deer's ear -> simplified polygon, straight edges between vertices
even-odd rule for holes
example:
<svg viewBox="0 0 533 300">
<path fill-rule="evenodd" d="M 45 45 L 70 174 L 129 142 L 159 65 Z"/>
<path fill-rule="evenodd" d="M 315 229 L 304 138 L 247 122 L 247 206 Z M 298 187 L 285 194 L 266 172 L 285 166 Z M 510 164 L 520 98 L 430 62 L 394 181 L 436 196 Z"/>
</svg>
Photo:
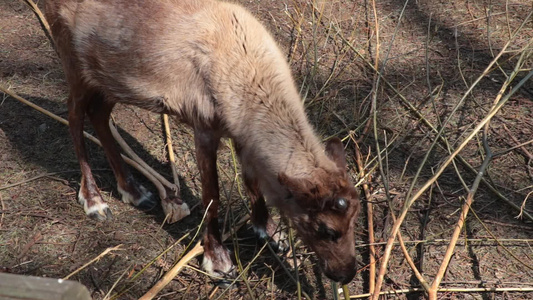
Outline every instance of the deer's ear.
<svg viewBox="0 0 533 300">
<path fill-rule="evenodd" d="M 289 177 L 286 173 L 282 172 L 278 174 L 278 180 L 280 184 L 288 189 L 290 193 L 294 196 L 298 196 L 300 197 L 305 195 L 306 193 L 307 188 L 308 184 L 307 180 L 299 178 Z"/>
<path fill-rule="evenodd" d="M 341 140 L 337 137 L 333 137 L 328 140 L 326 144 L 326 150 L 325 148 L 326 153 L 330 159 L 332 159 L 335 163 L 342 171 L 346 171 L 346 160 L 344 147 Z"/>
<path fill-rule="evenodd" d="M 320 187 L 315 185 L 309 180 L 305 178 L 297 178 L 291 177 L 282 172 L 278 174 L 278 180 L 282 186 L 286 187 L 291 194 L 291 198 L 303 208 L 313 208 L 318 205 L 317 200 L 319 197 L 320 191 Z"/>
</svg>

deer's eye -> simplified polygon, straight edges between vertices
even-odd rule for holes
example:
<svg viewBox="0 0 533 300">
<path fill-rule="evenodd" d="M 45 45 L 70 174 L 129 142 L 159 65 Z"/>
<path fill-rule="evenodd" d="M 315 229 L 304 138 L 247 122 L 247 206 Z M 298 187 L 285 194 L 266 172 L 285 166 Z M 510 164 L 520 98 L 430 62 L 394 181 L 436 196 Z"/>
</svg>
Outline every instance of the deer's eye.
<svg viewBox="0 0 533 300">
<path fill-rule="evenodd" d="M 317 231 L 320 238 L 323 239 L 329 240 L 334 242 L 337 240 L 341 237 L 341 233 L 329 227 L 323 223 L 320 223 Z"/>
<path fill-rule="evenodd" d="M 348 207 L 348 203 L 346 199 L 342 198 L 337 198 L 334 202 L 334 208 L 337 210 L 344 212 Z"/>
</svg>

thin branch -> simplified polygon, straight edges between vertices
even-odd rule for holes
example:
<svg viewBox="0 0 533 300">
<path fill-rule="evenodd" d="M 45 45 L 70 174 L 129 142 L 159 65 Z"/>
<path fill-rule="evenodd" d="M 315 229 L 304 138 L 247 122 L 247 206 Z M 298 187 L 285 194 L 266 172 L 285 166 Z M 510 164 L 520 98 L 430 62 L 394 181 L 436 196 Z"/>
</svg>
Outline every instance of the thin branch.
<svg viewBox="0 0 533 300">
<path fill-rule="evenodd" d="M 180 187 L 178 174 L 176 166 L 175 157 L 173 148 L 172 139 L 170 131 L 169 120 L 168 114 L 163 114 L 163 120 L 165 132 L 166 144 L 169 157 L 170 166 L 171 166 L 174 183 L 175 186 L 177 190 L 176 193 L 178 196 L 180 193 Z"/>
<path fill-rule="evenodd" d="M 36 16 L 47 38 L 49 39 L 50 43 L 56 52 L 57 54 L 57 49 L 55 49 L 55 44 L 52 36 L 51 33 L 50 27 L 44 16 L 41 11 L 35 3 L 31 0 L 20 0 L 22 1 L 30 7 L 30 8 Z"/>
<path fill-rule="evenodd" d="M 109 119 L 109 125 L 110 129 L 113 136 L 117 142 L 126 153 L 136 162 L 140 165 L 148 172 L 158 181 L 166 187 L 175 192 L 177 191 L 177 187 L 157 172 L 152 168 L 138 156 L 124 140 L 119 133 L 114 124 L 112 119 Z M 165 191 L 165 196 L 160 199 L 167 199 Z"/>
<path fill-rule="evenodd" d="M 0 217 L 0 229 L 2 229 L 3 220 L 5 215 L 5 206 L 2 196 L 1 192 L 0 195 L 0 206 L 2 210 Z"/>
<path fill-rule="evenodd" d="M 364 183 L 362 184 L 365 195 L 367 211 L 367 226 L 369 249 L 369 276 L 368 281 L 369 286 L 368 289 L 371 294 L 374 292 L 376 276 L 376 252 L 375 248 L 373 244 L 375 242 L 374 233 L 373 210 L 372 196 L 369 189 L 368 184 Z M 356 163 L 359 173 L 359 178 L 365 178 L 365 169 L 363 165 L 361 152 L 358 144 L 352 134 L 350 137 L 354 143 L 355 147 Z"/>
<path fill-rule="evenodd" d="M 172 279 L 178 275 L 179 273 L 191 260 L 200 255 L 204 252 L 204 249 L 200 242 L 202 241 L 198 241 L 195 246 L 172 267 L 146 294 L 142 296 L 139 300 L 149 300 L 154 298 L 164 287 L 168 285 Z M 234 229 L 236 231 L 242 226 L 246 223 L 249 217 L 245 216 L 239 221 Z M 232 233 L 227 233 L 222 237 L 222 241 L 225 241 Z"/>
<path fill-rule="evenodd" d="M 383 76 L 378 70 L 373 70 L 381 76 L 383 81 L 387 86 L 388 88 L 392 90 L 402 103 L 406 105 L 410 112 L 425 125 L 431 129 L 435 133 L 439 133 L 439 130 L 429 122 L 415 106 L 410 102 L 387 80 Z M 493 193 L 500 199 L 505 202 L 514 209 L 520 212 L 521 208 L 502 194 L 489 182 L 483 178 L 482 183 Z M 371 68 L 374 68 L 372 64 L 368 61 L 365 58 L 352 44 L 341 35 L 339 35 L 343 42 L 358 56 Z M 476 174 L 477 172 L 472 165 L 465 160 L 461 155 L 457 155 L 459 162 L 468 169 L 471 173 Z M 441 143 L 444 143 L 447 149 L 451 147 L 441 134 L 436 136 Z M 533 216 L 525 211 L 524 216 L 533 222 Z M 526 20 L 532 16 L 533 11 L 527 16 Z M 523 25 L 515 31 L 515 35 L 520 30 Z"/>
<path fill-rule="evenodd" d="M 93 263 L 99 260 L 103 257 L 107 255 L 109 253 L 113 251 L 117 251 L 122 249 L 119 248 L 122 246 L 121 244 L 114 247 L 107 248 L 107 249 L 103 251 L 103 252 L 93 259 L 86 263 L 82 266 L 63 278 L 62 279 L 62 280 L 66 280 L 73 276 Z"/>
<path fill-rule="evenodd" d="M 383 256 L 378 279 L 376 286 L 376 291 L 380 291 L 381 287 L 390 257 L 393 243 L 401 225 L 410 207 L 440 176 L 446 168 L 458 154 L 481 129 L 485 124 L 491 120 L 494 116 L 503 106 L 514 93 L 526 82 L 533 76 L 533 69 L 492 109 L 489 112 L 472 131 L 446 160 L 442 164 L 436 172 L 411 198 L 406 201 L 404 208 L 394 225 L 390 234 Z M 372 299 L 377 300 L 378 296 L 378 293 L 374 293 Z"/>
<path fill-rule="evenodd" d="M 179 261 L 146 293 L 141 297 L 140 296 L 139 300 L 147 300 L 152 299 L 175 277 L 179 274 L 179 273 L 187 264 L 190 261 L 194 258 L 204 253 L 204 249 L 202 245 L 201 246 L 201 241 L 198 241 L 194 247 Z"/>
<path fill-rule="evenodd" d="M 428 292 L 430 300 L 436 300 L 438 287 L 443 278 L 449 263 L 454 252 L 455 246 L 460 234 L 466 219 L 469 210 L 474 199 L 475 194 L 483 176 L 488 166 L 492 159 L 492 154 L 489 152 L 485 158 L 477 176 L 468 194 L 467 199 L 465 203 L 462 208 L 461 214 L 458 221 L 452 236 L 451 241 L 446 251 L 444 256 L 443 261 L 440 266 L 438 272 L 433 281 L 430 289 Z"/>
<path fill-rule="evenodd" d="M 521 293 L 529 292 L 533 292 L 533 287 L 526 287 L 522 288 L 518 287 L 519 288 L 441 288 L 437 290 L 437 292 L 460 293 L 482 293 L 487 292 L 494 293 L 517 292 L 523 292 Z M 424 288 L 414 288 L 410 289 L 395 290 L 380 292 L 378 296 L 388 296 L 386 295 L 395 296 L 402 294 L 415 293 L 424 292 Z M 367 292 L 366 294 L 355 295 L 350 297 L 350 299 L 357 299 L 368 298 L 373 295 Z"/>
<path fill-rule="evenodd" d="M 4 185 L 5 186 L 0 186 L 0 191 L 3 190 L 11 188 L 17 186 L 25 184 L 29 182 L 43 178 L 52 176 L 60 174 L 71 173 L 78 173 L 81 171 L 77 170 L 69 170 L 65 171 L 61 171 L 48 173 L 43 174 L 27 179 L 15 183 Z"/>
</svg>

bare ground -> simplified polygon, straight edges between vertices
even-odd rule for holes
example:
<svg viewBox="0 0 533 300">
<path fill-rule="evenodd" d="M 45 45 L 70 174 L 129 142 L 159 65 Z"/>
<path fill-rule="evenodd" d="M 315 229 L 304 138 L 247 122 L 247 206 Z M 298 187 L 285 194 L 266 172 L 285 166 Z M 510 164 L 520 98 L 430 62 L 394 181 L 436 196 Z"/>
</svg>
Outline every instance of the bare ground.
<svg viewBox="0 0 533 300">
<path fill-rule="evenodd" d="M 365 167 L 371 178 L 365 177 L 374 201 L 374 227 L 377 242 L 387 241 L 391 227 L 390 209 L 398 215 L 412 183 L 416 192 L 450 154 L 440 143 L 431 151 L 419 177 L 414 177 L 435 136 L 399 95 L 437 128 L 451 115 L 450 122 L 444 125 L 444 135 L 453 150 L 488 112 L 506 78 L 519 59 L 520 52 L 531 51 L 533 21 L 524 22 L 533 8 L 530 1 L 410 1 L 402 14 L 403 1 L 388 0 L 376 3 L 379 38 L 379 59 L 384 77 L 376 89 L 375 73 L 370 66 L 377 59 L 376 28 L 371 1 L 330 1 L 313 6 L 311 1 L 240 1 L 272 31 L 287 55 L 305 99 L 309 115 L 318 132 L 325 138 L 331 135 L 345 137 L 351 173 L 356 180 L 359 176 L 354 159 L 354 137 L 367 160 Z M 112 174 L 100 148 L 90 143 L 88 149 L 98 183 L 114 214 L 114 221 L 100 223 L 86 218 L 76 198 L 80 174 L 67 128 L 4 94 L 0 95 L 0 272 L 63 278 L 111 246 L 122 247 L 71 277 L 87 286 L 95 299 L 103 299 L 107 293 L 119 299 L 136 299 L 145 293 L 178 259 L 191 241 L 191 237 L 186 238 L 161 257 L 156 257 L 187 233 L 194 235 L 203 215 L 199 205 L 189 217 L 176 224 L 164 226 L 161 208 L 145 213 L 120 202 Z M 466 289 L 439 293 L 440 299 L 532 299 L 533 292 L 470 292 L 470 288 L 533 288 L 533 224 L 483 183 L 478 190 L 441 287 Z M 18 0 L 0 0 L 0 84 L 59 116 L 66 117 L 66 86 L 59 62 L 31 11 Z M 193 261 L 160 295 L 161 299 L 235 298 L 240 299 L 292 299 L 297 297 L 297 287 L 282 267 L 295 276 L 292 257 L 278 259 L 254 239 L 247 224 L 228 243 L 246 270 L 240 272 L 246 280 L 229 290 L 214 287 L 207 276 L 198 271 L 198 261 Z M 532 214 L 532 200 L 526 201 L 533 191 L 533 144 L 512 148 L 533 138 L 533 85 L 530 79 L 505 105 L 493 119 L 487 137 L 487 145 L 496 154 L 485 173 L 486 180 L 508 200 Z M 458 218 L 460 209 L 476 175 L 456 160 L 411 208 L 401 230 L 409 252 L 423 275 L 429 280 L 436 274 Z M 120 106 L 115 109 L 114 117 L 128 143 L 148 163 L 167 177 L 172 178 L 165 151 L 160 116 L 136 108 Z M 183 125 L 172 124 L 183 198 L 192 206 L 198 205 L 200 192 L 199 175 L 194 159 L 191 131 Z M 241 195 L 228 142 L 221 144 L 219 167 L 227 224 L 247 214 L 244 205 L 246 197 Z M 310 252 L 300 245 L 295 250 L 300 263 L 298 274 L 302 289 L 311 299 L 333 298 L 331 282 L 321 275 Z M 360 258 L 358 275 L 348 286 L 352 295 L 368 293 L 369 269 L 367 215 L 362 213 L 356 235 Z M 395 247 L 389 263 L 383 290 L 400 290 L 419 286 L 400 249 Z M 480 81 L 454 114 L 452 109 L 522 23 L 526 23 L 496 66 Z M 478 134 L 459 155 L 478 170 L 485 155 L 482 135 Z M 377 135 L 367 125 L 372 95 L 376 95 Z M 383 178 L 376 166 L 376 139 L 383 151 Z M 531 55 L 513 85 L 533 67 Z M 422 294 L 410 293 L 384 297 L 417 299 Z M 378 262 L 383 254 L 383 243 L 377 246 Z"/>
</svg>

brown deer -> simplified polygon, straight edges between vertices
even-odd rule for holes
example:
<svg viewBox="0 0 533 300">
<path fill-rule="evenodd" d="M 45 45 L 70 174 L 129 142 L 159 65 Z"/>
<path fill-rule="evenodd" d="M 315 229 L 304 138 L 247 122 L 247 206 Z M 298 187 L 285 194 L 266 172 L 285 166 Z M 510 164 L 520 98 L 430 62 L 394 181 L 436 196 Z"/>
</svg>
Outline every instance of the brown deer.
<svg viewBox="0 0 533 300">
<path fill-rule="evenodd" d="M 326 275 L 336 281 L 347 283 L 354 277 L 356 270 L 354 235 L 355 220 L 360 206 L 357 192 L 347 175 L 344 148 L 339 138 L 330 139 L 325 146 L 318 139 L 307 118 L 287 62 L 270 34 L 249 12 L 237 5 L 218 1 L 178 0 L 46 0 L 46 17 L 51 26 L 54 42 L 59 53 L 70 89 L 68 101 L 70 130 L 82 173 L 81 185 L 78 197 L 88 216 L 99 219 L 109 218 L 112 214 L 101 196 L 88 164 L 82 133 L 84 116 L 88 114 L 116 177 L 118 188 L 125 202 L 142 205 L 150 201 L 150 194 L 133 179 L 119 154 L 110 132 L 108 121 L 113 106 L 117 103 L 131 104 L 159 113 L 169 113 L 193 127 L 197 163 L 201 174 L 202 200 L 207 213 L 203 266 L 211 275 L 233 276 L 233 264 L 228 251 L 222 244 L 218 222 L 219 192 L 216 162 L 217 148 L 222 137 L 229 137 L 234 141 L 242 167 L 243 178 L 251 200 L 253 224 L 261 236 L 273 236 L 276 227 L 268 213 L 265 201 L 278 208 L 291 222 L 304 242 L 315 252 Z"/>
</svg>

